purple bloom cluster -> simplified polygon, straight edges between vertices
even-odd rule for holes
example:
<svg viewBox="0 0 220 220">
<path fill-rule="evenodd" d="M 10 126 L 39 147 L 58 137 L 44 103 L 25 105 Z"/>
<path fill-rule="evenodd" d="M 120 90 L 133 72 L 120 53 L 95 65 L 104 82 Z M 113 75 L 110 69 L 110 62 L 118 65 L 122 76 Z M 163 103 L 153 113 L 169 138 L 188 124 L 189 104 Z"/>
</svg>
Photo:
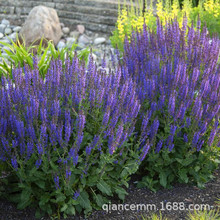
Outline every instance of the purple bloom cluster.
<svg viewBox="0 0 220 220">
<path fill-rule="evenodd" d="M 3 147 L 0 148 L 0 159 L 4 161 L 9 161 L 16 170 L 18 166 L 17 160 L 27 161 L 35 154 L 35 165 L 38 169 L 43 163 L 43 157 L 50 158 L 50 155 L 59 149 L 59 154 L 65 155 L 65 158 L 59 160 L 59 165 L 63 164 L 63 175 L 70 180 L 71 172 L 69 166 L 78 164 L 80 155 L 85 152 L 87 159 L 92 153 L 95 148 L 99 149 L 99 153 L 108 152 L 112 154 L 120 147 L 121 152 L 123 144 L 133 132 L 140 107 L 139 101 L 137 97 L 134 83 L 129 77 L 125 80 L 122 76 L 122 68 L 119 66 L 107 74 L 102 70 L 98 71 L 95 64 L 90 56 L 88 67 L 81 65 L 76 56 L 72 61 L 66 60 L 63 66 L 61 60 L 52 61 L 48 72 L 44 79 L 40 76 L 37 67 L 32 70 L 26 66 L 23 68 L 15 68 L 12 72 L 12 78 L 2 77 L 0 83 L 0 142 Z M 57 188 L 59 188 L 59 178 L 55 175 L 54 180 Z M 84 141 L 88 135 L 92 138 L 91 142 Z"/>
<path fill-rule="evenodd" d="M 170 151 L 173 149 L 176 136 L 182 137 L 182 140 L 192 145 L 195 149 L 199 150 L 205 144 L 212 145 L 215 137 L 219 136 L 219 131 L 218 126 L 214 126 L 214 121 L 219 121 L 220 111 L 220 91 L 219 87 L 220 79 L 220 67 L 217 63 L 220 49 L 220 40 L 216 37 L 212 38 L 212 43 L 210 44 L 210 39 L 204 27 L 202 32 L 195 30 L 193 26 L 187 29 L 187 24 L 185 19 L 182 30 L 177 21 L 170 21 L 164 29 L 158 20 L 157 26 L 157 32 L 150 32 L 145 24 L 142 32 L 133 32 L 130 42 L 125 39 L 124 50 L 123 65 L 127 67 L 124 73 L 124 77 L 130 76 L 137 85 L 136 89 L 141 105 L 140 114 L 146 116 L 140 117 L 142 124 L 140 133 L 146 144 L 150 139 L 150 146 L 154 145 L 156 152 L 159 152 L 163 145 L 168 147 Z M 170 133 L 169 128 L 164 132 L 164 126 L 170 126 Z M 158 135 L 156 142 L 155 138 L 160 131 L 164 135 Z M 210 132 L 210 126 L 214 127 Z M 144 147 L 148 149 L 147 143 Z M 168 130 L 169 134 L 165 135 Z"/>
<path fill-rule="evenodd" d="M 135 131 L 140 137 L 139 142 L 141 146 L 140 160 L 143 161 L 150 149 L 159 152 L 165 146 L 171 151 L 175 146 L 175 138 L 182 139 L 183 143 L 190 144 L 197 150 L 201 149 L 204 144 L 212 145 L 219 135 L 220 95 L 219 87 L 220 83 L 220 67 L 217 63 L 220 49 L 220 42 L 219 38 L 213 38 L 211 45 L 205 29 L 201 32 L 195 31 L 193 26 L 186 31 L 186 20 L 181 30 L 176 20 L 167 24 L 164 29 L 158 21 L 156 33 L 148 31 L 146 25 L 143 26 L 143 32 L 134 32 L 130 42 L 126 40 L 124 46 L 125 50 L 122 63 L 118 52 L 117 54 L 118 64 L 114 58 L 115 67 L 106 74 L 105 67 L 98 70 L 91 55 L 87 67 L 81 64 L 75 55 L 72 61 L 67 59 L 64 64 L 59 59 L 51 62 L 48 72 L 44 79 L 40 76 L 36 65 L 34 69 L 24 68 L 16 68 L 12 70 L 12 78 L 2 77 L 0 83 L 0 145 L 0 160 L 10 162 L 15 169 L 19 168 L 18 161 L 28 161 L 34 153 L 36 159 L 35 164 L 38 169 L 42 165 L 44 156 L 49 159 L 51 154 L 59 150 L 59 166 L 64 165 L 63 175 L 68 181 L 71 177 L 70 167 L 79 164 L 81 155 L 86 155 L 85 160 L 89 163 L 89 157 L 95 152 L 99 154 L 106 153 L 114 154 L 116 151 L 122 153 L 124 148 L 124 143 Z M 59 187 L 59 177 L 55 175 L 54 180 L 57 189 Z M 103 67 L 106 65 L 103 58 Z"/>
</svg>

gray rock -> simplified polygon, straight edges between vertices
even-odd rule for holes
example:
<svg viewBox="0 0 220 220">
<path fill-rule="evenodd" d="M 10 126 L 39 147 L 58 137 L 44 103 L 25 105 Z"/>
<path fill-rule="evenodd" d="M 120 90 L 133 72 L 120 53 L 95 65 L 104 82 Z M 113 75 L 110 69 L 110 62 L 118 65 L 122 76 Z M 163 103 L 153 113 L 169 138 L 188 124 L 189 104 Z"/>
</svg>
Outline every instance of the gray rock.
<svg viewBox="0 0 220 220">
<path fill-rule="evenodd" d="M 78 46 L 82 48 L 86 47 L 87 46 L 83 43 L 78 43 Z"/>
<path fill-rule="evenodd" d="M 77 27 L 76 27 L 78 32 L 81 34 L 83 34 L 85 31 L 85 29 L 84 25 L 77 25 Z"/>
<path fill-rule="evenodd" d="M 8 37 L 14 41 L 16 41 L 17 35 L 17 33 L 13 32 L 15 33 L 10 34 Z"/>
<path fill-rule="evenodd" d="M 107 41 L 106 40 L 104 37 L 99 37 L 100 38 L 96 38 L 94 41 L 95 46 L 96 45 L 101 44 Z"/>
<path fill-rule="evenodd" d="M 99 51 L 94 51 L 94 54 L 98 56 L 99 57 L 101 57 L 101 52 Z"/>
<path fill-rule="evenodd" d="M 1 40 L 4 36 L 4 34 L 2 33 L 0 33 L 0 38 Z"/>
<path fill-rule="evenodd" d="M 4 33 L 6 26 L 7 25 L 1 24 L 0 25 L 0 33 L 4 34 Z"/>
<path fill-rule="evenodd" d="M 77 51 L 82 51 L 80 50 L 84 49 L 78 46 L 74 49 Z"/>
<path fill-rule="evenodd" d="M 99 37 L 99 35 L 100 34 L 96 33 L 95 32 L 94 39 Z"/>
<path fill-rule="evenodd" d="M 4 32 L 6 36 L 7 35 L 8 35 L 12 33 L 12 29 L 8 27 L 6 27 Z"/>
<path fill-rule="evenodd" d="M 57 45 L 62 35 L 62 31 L 60 25 L 59 19 L 57 13 L 55 9 L 43 6 L 35 6 L 30 12 L 28 16 L 25 21 L 25 22 L 20 31 L 19 36 L 23 38 L 25 40 L 25 44 L 27 47 L 34 43 L 35 45 L 39 44 L 41 38 L 43 37 L 47 39 L 48 40 L 52 40 L 55 46 L 56 45 Z M 43 42 L 46 44 L 47 46 L 47 42 Z"/>
<path fill-rule="evenodd" d="M 111 40 L 109 39 L 105 42 L 109 45 L 111 45 Z"/>
<path fill-rule="evenodd" d="M 57 45 L 57 48 L 60 50 L 64 48 L 65 48 L 66 44 L 62 41 L 59 41 Z"/>
<path fill-rule="evenodd" d="M 10 40 L 6 38 L 3 38 L 1 41 L 1 42 L 9 44 L 11 44 Z M 1 46 L 5 46 L 1 44 L 0 44 Z"/>
<path fill-rule="evenodd" d="M 68 27 L 63 27 L 62 30 L 64 34 L 69 34 L 70 30 Z"/>
<path fill-rule="evenodd" d="M 60 23 L 61 28 L 63 28 L 65 26 L 64 23 Z"/>
<path fill-rule="evenodd" d="M 9 20 L 3 19 L 1 23 L 2 24 L 6 25 L 10 25 L 10 24 Z"/>
<path fill-rule="evenodd" d="M 97 60 L 97 56 L 93 53 L 92 54 L 93 60 L 96 61 Z"/>
<path fill-rule="evenodd" d="M 76 39 L 74 38 L 67 38 L 67 40 L 66 44 L 68 48 L 71 48 L 74 43 L 76 43 Z"/>
<path fill-rule="evenodd" d="M 13 32 L 19 32 L 21 30 L 21 26 L 17 26 L 13 28 Z"/>
<path fill-rule="evenodd" d="M 80 33 L 77 31 L 72 31 L 71 33 L 70 31 L 70 35 L 69 33 L 70 37 L 72 37 L 76 39 L 79 37 Z"/>
<path fill-rule="evenodd" d="M 82 35 L 78 38 L 78 42 L 81 43 L 85 44 L 86 45 L 90 43 L 90 39 L 88 37 L 88 35 L 87 37 L 84 33 L 84 35 Z"/>
<path fill-rule="evenodd" d="M 10 51 L 11 51 L 9 47 L 5 46 L 2 48 L 3 54 L 5 50 Z"/>
</svg>

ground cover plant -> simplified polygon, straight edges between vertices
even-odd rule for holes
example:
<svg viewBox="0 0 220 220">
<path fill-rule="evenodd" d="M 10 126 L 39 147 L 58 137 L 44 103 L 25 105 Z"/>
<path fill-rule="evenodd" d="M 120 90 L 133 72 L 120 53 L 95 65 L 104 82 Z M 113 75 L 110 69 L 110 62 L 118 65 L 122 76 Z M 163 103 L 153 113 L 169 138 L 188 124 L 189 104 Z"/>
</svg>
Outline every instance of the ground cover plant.
<svg viewBox="0 0 220 220">
<path fill-rule="evenodd" d="M 195 31 L 193 26 L 189 28 L 185 20 L 181 28 L 176 20 L 163 27 L 162 23 L 158 20 L 157 27 L 157 33 L 151 32 L 145 24 L 142 32 L 134 32 L 130 41 L 126 40 L 124 47 L 123 64 L 126 68 L 127 72 L 127 76 L 132 77 L 137 86 L 137 92 L 141 105 L 138 121 L 136 125 L 136 130 L 148 154 L 141 164 L 140 173 L 143 177 L 141 182 L 139 182 L 138 186 L 146 186 L 153 190 L 157 190 L 160 186 L 167 187 L 171 187 L 172 183 L 176 181 L 187 183 L 194 182 L 200 187 L 204 187 L 204 183 L 211 179 L 213 171 L 218 168 L 219 158 L 219 133 L 220 93 L 219 89 L 220 77 L 220 68 L 218 64 L 218 60 L 220 48 L 220 41 L 218 37 L 210 38 L 205 29 L 200 33 L 200 21 Z"/>
<path fill-rule="evenodd" d="M 190 220 L 218 220 L 220 219 L 219 210 L 215 211 L 217 210 L 211 210 L 209 211 L 206 210 L 202 211 L 195 211 L 192 213 L 189 212 L 188 217 L 185 219 Z M 166 218 L 160 213 L 160 215 L 153 214 L 149 217 L 146 217 L 146 219 L 143 215 L 143 220 L 170 220 Z"/>
<path fill-rule="evenodd" d="M 71 63 L 68 58 L 63 66 L 60 59 L 51 62 L 45 78 L 41 78 L 36 58 L 33 62 L 34 66 L 33 70 L 26 65 L 22 68 L 13 68 L 11 77 L 2 76 L 0 87 L 0 98 L 1 102 L 0 113 L 0 140 L 1 144 L 0 153 L 0 162 L 8 166 L 9 175 L 2 184 L 4 188 L 3 195 L 18 204 L 18 208 L 22 209 L 33 204 L 37 209 L 36 216 L 46 213 L 50 215 L 60 216 L 73 215 L 84 210 L 87 215 L 93 208 L 97 208 L 109 201 L 109 196 L 118 195 L 120 199 L 124 199 L 126 192 L 123 186 L 128 186 L 128 177 L 137 170 L 140 151 L 132 144 L 128 142 L 133 135 L 133 131 L 140 106 L 135 90 L 135 86 L 129 78 L 123 79 L 120 67 L 116 68 L 114 73 L 105 74 L 101 69 L 98 73 L 91 56 L 87 69 L 84 64 L 80 64 L 79 59 L 75 56 Z"/>
<path fill-rule="evenodd" d="M 199 17 L 201 24 L 201 29 L 206 26 L 210 34 L 216 34 L 220 35 L 220 2 L 217 0 L 211 0 L 199 1 L 199 5 L 195 7 L 191 0 L 183 0 L 181 8 L 180 6 L 180 2 L 177 0 L 170 1 L 172 0 L 158 0 L 155 7 L 152 2 L 148 4 L 146 2 L 145 9 L 144 7 L 143 1 L 139 1 L 139 4 L 128 6 L 124 5 L 124 7 L 119 9 L 118 17 L 115 29 L 111 38 L 112 45 L 116 48 L 117 46 L 122 52 L 125 36 L 126 35 L 130 39 L 133 30 L 141 31 L 144 23 L 145 22 L 150 29 L 156 31 L 156 27 L 157 17 L 160 19 L 165 27 L 166 22 L 172 19 L 176 18 L 181 26 L 184 17 L 187 17 L 189 27 L 192 23 L 196 24 Z"/>
</svg>

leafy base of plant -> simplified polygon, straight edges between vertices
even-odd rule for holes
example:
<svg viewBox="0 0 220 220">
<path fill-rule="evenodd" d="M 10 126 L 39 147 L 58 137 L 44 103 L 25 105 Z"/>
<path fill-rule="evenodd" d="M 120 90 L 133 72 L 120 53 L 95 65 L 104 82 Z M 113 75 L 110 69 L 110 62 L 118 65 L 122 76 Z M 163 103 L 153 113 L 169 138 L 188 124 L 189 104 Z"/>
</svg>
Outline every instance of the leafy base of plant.
<svg viewBox="0 0 220 220">
<path fill-rule="evenodd" d="M 183 183 L 196 184 L 200 188 L 204 188 L 206 183 L 214 177 L 213 172 L 217 169 L 220 162 L 219 157 L 219 149 L 216 148 L 204 147 L 204 149 L 198 152 L 192 149 L 187 149 L 183 147 L 177 147 L 170 152 L 169 150 L 165 148 L 158 153 L 151 151 L 146 159 L 142 163 L 138 173 L 143 176 L 141 181 L 138 182 L 138 187 L 146 187 L 153 191 L 157 191 L 161 186 L 165 188 L 171 188 L 175 182 Z"/>
<path fill-rule="evenodd" d="M 94 161 L 93 165 L 88 170 L 86 175 L 82 175 L 83 166 L 73 167 L 71 169 L 72 173 L 70 181 L 64 183 L 56 190 L 53 183 L 52 173 L 57 171 L 58 167 L 55 163 L 53 158 L 49 161 L 45 158 L 42 163 L 41 167 L 37 169 L 33 164 L 32 159 L 21 169 L 16 172 L 12 172 L 5 180 L 3 184 L 4 192 L 2 196 L 12 202 L 16 203 L 18 209 L 23 209 L 27 207 L 32 207 L 36 208 L 36 217 L 39 218 L 46 214 L 58 218 L 62 216 L 65 218 L 69 215 L 74 215 L 83 211 L 86 216 L 94 209 L 101 209 L 102 205 L 108 203 L 111 197 L 116 196 L 123 201 L 127 193 L 124 187 L 128 187 L 128 182 L 131 175 L 137 171 L 138 167 L 137 160 L 139 156 L 135 153 L 130 151 L 129 155 L 123 154 L 121 156 L 121 160 L 115 163 L 115 157 L 107 154 L 102 154 L 98 160 Z M 76 188 L 79 193 L 80 194 L 76 195 Z"/>
</svg>

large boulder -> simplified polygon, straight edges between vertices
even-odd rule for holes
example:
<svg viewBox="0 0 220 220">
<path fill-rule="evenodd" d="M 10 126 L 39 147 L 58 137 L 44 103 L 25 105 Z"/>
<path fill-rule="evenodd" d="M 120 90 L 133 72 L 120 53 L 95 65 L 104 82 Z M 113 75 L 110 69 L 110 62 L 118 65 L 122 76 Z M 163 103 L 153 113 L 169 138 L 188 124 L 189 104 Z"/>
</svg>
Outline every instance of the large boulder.
<svg viewBox="0 0 220 220">
<path fill-rule="evenodd" d="M 30 12 L 23 26 L 20 31 L 19 36 L 20 41 L 25 41 L 25 45 L 28 47 L 32 44 L 36 45 L 39 44 L 41 38 L 43 37 L 48 40 L 52 40 L 56 46 L 62 36 L 62 32 L 58 16 L 56 10 L 43 6 L 35 6 Z M 46 41 L 43 42 L 46 44 Z"/>
</svg>

